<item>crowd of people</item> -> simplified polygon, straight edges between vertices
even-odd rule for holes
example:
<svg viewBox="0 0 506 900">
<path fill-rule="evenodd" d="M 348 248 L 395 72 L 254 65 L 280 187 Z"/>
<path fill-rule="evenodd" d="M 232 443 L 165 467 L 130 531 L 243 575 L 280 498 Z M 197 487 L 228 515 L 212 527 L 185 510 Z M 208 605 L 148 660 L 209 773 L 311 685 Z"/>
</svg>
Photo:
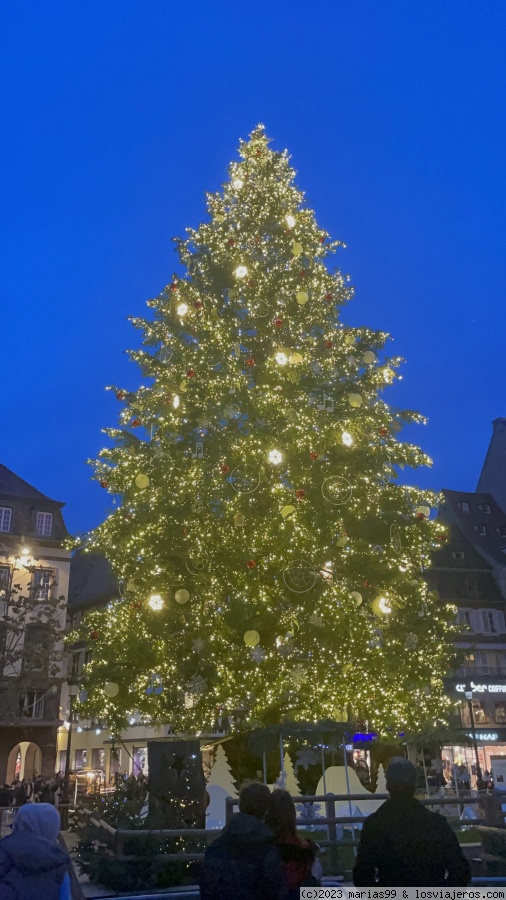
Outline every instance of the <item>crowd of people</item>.
<svg viewBox="0 0 506 900">
<path fill-rule="evenodd" d="M 36 775 L 32 779 L 15 777 L 11 784 L 0 785 L 0 809 L 18 808 L 28 803 L 46 803 L 57 806 L 64 779 L 61 771 L 53 777 L 47 778 Z"/>
<path fill-rule="evenodd" d="M 201 900 L 297 900 L 301 887 L 320 885 L 322 870 L 318 858 L 318 846 L 297 834 L 295 805 L 286 790 L 276 790 L 271 794 L 266 785 L 253 783 L 242 790 L 239 800 L 239 813 L 234 815 L 219 837 L 207 848 L 200 878 Z M 403 757 L 391 761 L 387 771 L 386 782 L 390 798 L 364 822 L 353 875 L 355 886 L 365 887 L 432 886 L 466 886 L 470 879 L 470 866 L 453 831 L 444 816 L 431 812 L 416 799 L 417 771 L 414 765 Z"/>
<path fill-rule="evenodd" d="M 295 804 L 288 792 L 279 788 L 271 793 L 266 784 L 252 783 L 241 790 L 238 813 L 233 816 L 219 837 L 208 846 L 200 873 L 200 900 L 299 900 L 300 888 L 320 885 L 322 874 L 318 846 L 298 833 Z M 390 796 L 363 824 L 353 875 L 354 885 L 364 887 L 430 886 L 435 887 L 466 886 L 470 880 L 470 866 L 454 833 L 444 816 L 432 812 L 415 798 L 417 783 L 417 768 L 405 758 L 394 758 L 387 769 L 386 784 Z M 60 820 L 53 801 L 45 802 L 42 798 L 48 783 L 36 778 L 32 782 L 15 780 L 10 787 L 3 786 L 2 794 L 18 807 L 11 826 L 11 833 L 0 841 L 0 900 L 70 900 L 69 855 L 57 845 Z M 145 779 L 128 776 L 124 782 L 125 790 L 146 791 Z M 49 780 L 49 790 L 53 798 L 62 783 L 61 775 Z"/>
</svg>

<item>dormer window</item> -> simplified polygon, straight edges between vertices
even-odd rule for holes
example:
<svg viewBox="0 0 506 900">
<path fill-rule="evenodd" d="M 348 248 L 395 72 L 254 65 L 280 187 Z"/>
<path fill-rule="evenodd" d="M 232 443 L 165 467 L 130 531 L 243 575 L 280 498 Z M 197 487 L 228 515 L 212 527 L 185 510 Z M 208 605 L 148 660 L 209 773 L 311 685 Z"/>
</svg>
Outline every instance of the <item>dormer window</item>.
<svg viewBox="0 0 506 900">
<path fill-rule="evenodd" d="M 4 533 L 8 533 L 11 531 L 12 515 L 12 508 L 8 507 L 0 507 L 0 532 Z"/>
<path fill-rule="evenodd" d="M 482 524 L 476 524 L 475 526 L 474 524 L 474 529 L 477 533 L 478 534 L 482 536 L 486 535 L 487 531 L 486 526 Z"/>
<path fill-rule="evenodd" d="M 53 517 L 52 513 L 44 512 L 37 512 L 36 525 L 36 535 L 42 537 L 51 537 L 52 533 Z"/>
<path fill-rule="evenodd" d="M 491 514 L 491 509 L 490 504 L 486 503 L 483 503 L 479 505 L 479 507 L 480 511 L 485 514 Z"/>
<path fill-rule="evenodd" d="M 469 503 L 465 501 L 460 501 L 456 504 L 460 510 L 460 511 L 468 513 L 469 511 Z"/>
<path fill-rule="evenodd" d="M 506 538 L 506 525 L 500 525 L 502 526 L 498 526 L 496 530 L 500 536 L 505 536 Z"/>
<path fill-rule="evenodd" d="M 457 560 L 463 560 L 465 557 L 464 551 L 453 551 L 452 554 L 453 558 Z"/>
</svg>

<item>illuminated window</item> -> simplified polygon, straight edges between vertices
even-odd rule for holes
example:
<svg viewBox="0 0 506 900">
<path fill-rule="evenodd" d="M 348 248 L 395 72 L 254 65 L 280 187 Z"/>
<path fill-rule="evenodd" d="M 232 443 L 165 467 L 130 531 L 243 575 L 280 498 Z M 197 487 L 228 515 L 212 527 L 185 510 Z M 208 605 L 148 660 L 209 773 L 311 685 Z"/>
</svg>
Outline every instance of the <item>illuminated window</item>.
<svg viewBox="0 0 506 900">
<path fill-rule="evenodd" d="M 36 532 L 37 536 L 46 537 L 51 537 L 52 533 L 53 517 L 52 513 L 44 512 L 37 512 L 36 525 Z"/>
<path fill-rule="evenodd" d="M 482 524 L 478 524 L 474 525 L 474 530 L 480 535 L 486 535 L 487 531 L 486 526 Z"/>
<path fill-rule="evenodd" d="M 483 514 L 489 514 L 491 513 L 491 509 L 490 505 L 486 503 L 479 504 L 479 508 Z"/>
<path fill-rule="evenodd" d="M 11 571 L 9 566 L 0 565 L 0 600 L 6 599 L 8 593 L 10 588 Z"/>
<path fill-rule="evenodd" d="M 469 503 L 465 501 L 459 501 L 457 504 L 458 508 L 463 512 L 469 512 Z"/>
<path fill-rule="evenodd" d="M 53 570 L 46 568 L 44 569 L 38 569 L 35 571 L 32 584 L 34 593 L 34 599 L 41 601 L 49 601 L 51 594 L 51 590 L 53 582 Z"/>
</svg>

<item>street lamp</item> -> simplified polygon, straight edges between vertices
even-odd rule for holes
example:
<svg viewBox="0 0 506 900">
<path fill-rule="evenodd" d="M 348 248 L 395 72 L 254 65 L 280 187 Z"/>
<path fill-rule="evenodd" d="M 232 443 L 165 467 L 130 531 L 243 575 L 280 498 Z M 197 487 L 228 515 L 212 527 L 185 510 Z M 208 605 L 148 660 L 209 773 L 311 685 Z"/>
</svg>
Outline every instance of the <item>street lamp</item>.
<svg viewBox="0 0 506 900">
<path fill-rule="evenodd" d="M 61 797 L 60 802 L 63 808 L 62 812 L 65 819 L 65 826 L 68 813 L 68 805 L 70 801 L 69 784 L 70 763 L 71 755 L 71 746 L 73 722 L 73 704 L 78 692 L 78 688 L 76 684 L 68 683 L 69 708 L 68 715 L 68 725 L 64 775 L 61 793 Z"/>
<path fill-rule="evenodd" d="M 464 687 L 464 695 L 467 700 L 470 720 L 472 737 L 476 763 L 476 783 L 478 791 L 484 790 L 485 786 L 482 776 L 481 767 L 480 767 L 475 725 L 474 712 L 472 703 L 473 695 L 473 689 L 471 684 L 468 680 Z"/>
</svg>

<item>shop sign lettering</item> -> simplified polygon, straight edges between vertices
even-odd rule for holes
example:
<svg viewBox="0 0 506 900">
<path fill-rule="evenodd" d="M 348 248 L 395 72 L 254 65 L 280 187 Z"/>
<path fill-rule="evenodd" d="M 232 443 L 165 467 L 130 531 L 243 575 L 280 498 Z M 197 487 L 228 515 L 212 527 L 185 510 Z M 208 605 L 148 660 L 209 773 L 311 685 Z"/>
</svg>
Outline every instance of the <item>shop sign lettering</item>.
<svg viewBox="0 0 506 900">
<path fill-rule="evenodd" d="M 486 742 L 489 741 L 498 741 L 499 737 L 498 733 L 476 732 L 476 740 Z M 472 733 L 467 733 L 466 736 L 470 738 L 474 738 L 473 737 Z"/>
<path fill-rule="evenodd" d="M 506 684 L 476 684 L 471 682 L 472 691 L 478 693 L 491 693 L 495 694 L 500 693 L 506 693 Z M 464 694 L 466 685 L 460 683 L 456 685 L 456 691 Z"/>
</svg>

